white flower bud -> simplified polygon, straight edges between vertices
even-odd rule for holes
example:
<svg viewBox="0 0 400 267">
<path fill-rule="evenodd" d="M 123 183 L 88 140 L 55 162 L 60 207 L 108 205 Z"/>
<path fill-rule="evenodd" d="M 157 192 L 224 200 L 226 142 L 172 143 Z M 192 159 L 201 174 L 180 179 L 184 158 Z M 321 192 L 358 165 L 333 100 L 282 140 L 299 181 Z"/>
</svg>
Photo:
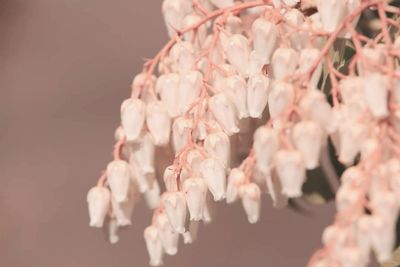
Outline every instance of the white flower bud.
<svg viewBox="0 0 400 267">
<path fill-rule="evenodd" d="M 197 46 L 201 45 L 205 42 L 207 35 L 207 27 L 204 23 L 203 25 L 199 26 L 196 31 L 196 37 L 197 43 L 196 41 Z M 195 13 L 188 14 L 190 15 L 185 16 L 183 23 L 185 28 L 189 27 L 196 24 L 197 23 L 202 20 L 201 16 Z M 187 42 L 192 42 L 194 39 L 194 35 L 193 31 L 189 31 L 183 35 L 184 40 Z"/>
<path fill-rule="evenodd" d="M 183 181 L 182 191 L 184 192 L 186 200 L 190 215 L 190 220 L 195 221 L 201 220 L 203 216 L 203 212 L 206 201 L 207 186 L 204 180 L 200 178 L 190 178 Z"/>
<path fill-rule="evenodd" d="M 135 202 L 135 197 L 136 199 L 135 192 L 133 185 L 129 186 L 129 190 L 128 194 L 127 201 L 120 203 L 122 202 L 118 202 L 113 198 L 111 199 L 112 209 L 113 214 L 115 217 L 118 226 L 126 226 L 131 225 L 131 219 L 134 208 Z"/>
<path fill-rule="evenodd" d="M 386 77 L 377 73 L 373 73 L 368 75 L 363 78 L 363 85 L 365 101 L 368 107 L 372 114 L 375 118 L 380 119 L 387 117 L 389 115 L 388 104 L 387 99 L 388 101 L 388 92 L 387 81 Z"/>
<path fill-rule="evenodd" d="M 273 162 L 274 157 L 279 148 L 279 137 L 278 133 L 274 129 L 266 127 L 259 127 L 254 134 L 254 141 L 253 146 L 255 153 L 257 162 L 256 163 L 257 168 L 263 172 L 268 173 L 270 169 Z"/>
<path fill-rule="evenodd" d="M 181 233 L 185 233 L 186 209 L 186 204 L 185 195 L 181 192 L 167 192 L 162 195 L 161 200 L 163 204 L 164 208 L 172 227 L 176 232 Z"/>
<path fill-rule="evenodd" d="M 169 35 L 172 39 L 176 33 L 176 30 L 181 30 L 184 18 L 184 17 L 188 10 L 185 10 L 184 1 L 180 0 L 164 0 L 162 6 L 162 11 L 164 18 L 165 24 L 167 27 Z"/>
<path fill-rule="evenodd" d="M 168 144 L 169 142 L 171 127 L 171 119 L 168 114 L 168 112 L 161 101 L 153 101 L 147 104 L 146 117 L 147 126 L 153 138 L 154 144 L 161 146 Z"/>
<path fill-rule="evenodd" d="M 233 5 L 234 3 L 234 1 L 232 0 L 208 0 L 218 8 L 225 8 Z"/>
<path fill-rule="evenodd" d="M 300 52 L 299 65 L 298 72 L 304 74 L 309 70 L 312 65 L 317 60 L 321 53 L 319 49 L 313 48 L 310 48 L 306 49 L 302 49 Z M 322 72 L 322 62 L 320 62 L 317 67 L 312 74 L 309 85 L 312 88 L 317 88 Z"/>
<path fill-rule="evenodd" d="M 246 81 L 241 77 L 237 75 L 233 75 L 226 78 L 226 88 L 223 92 L 227 95 L 229 99 L 235 106 L 238 113 L 239 119 L 248 117 L 247 98 Z"/>
<path fill-rule="evenodd" d="M 210 81 L 213 87 L 218 89 L 221 88 L 225 88 L 226 86 L 226 77 L 228 77 L 236 74 L 236 72 L 233 66 L 229 64 L 219 64 L 217 68 L 213 69 L 210 76 Z"/>
<path fill-rule="evenodd" d="M 189 42 L 179 41 L 181 42 L 178 42 L 174 45 L 173 46 L 170 51 L 170 56 L 176 68 L 179 73 L 185 73 L 193 69 L 195 61 L 194 49 L 192 44 Z"/>
<path fill-rule="evenodd" d="M 87 198 L 88 206 L 90 221 L 89 225 L 92 227 L 96 227 L 100 228 L 103 226 L 104 220 L 109 210 L 111 196 L 109 190 L 106 188 L 97 186 L 92 188 L 88 191 Z"/>
<path fill-rule="evenodd" d="M 317 8 L 321 18 L 322 24 L 324 28 L 324 30 L 328 32 L 332 32 L 335 31 L 338 26 L 342 21 L 346 14 L 346 1 L 344 0 L 316 0 Z"/>
<path fill-rule="evenodd" d="M 132 99 L 132 98 L 124 101 L 121 106 L 121 123 L 123 128 L 126 135 L 126 138 L 128 142 L 136 140 L 139 136 L 142 130 L 144 123 L 145 119 L 146 107 L 143 101 L 139 99 Z"/>
<path fill-rule="evenodd" d="M 378 216 L 373 216 L 370 231 L 372 246 L 377 256 L 378 261 L 382 263 L 383 262 L 390 260 L 394 248 L 395 242 L 395 233 L 394 235 L 395 230 L 393 226 L 389 225 L 382 217 Z"/>
<path fill-rule="evenodd" d="M 275 176 L 273 176 L 269 173 L 267 173 L 266 178 L 266 185 L 269 193 L 273 202 L 273 207 L 278 208 L 283 208 L 287 206 L 288 204 L 288 197 L 284 194 L 282 192 L 282 186 L 280 180 Z"/>
<path fill-rule="evenodd" d="M 226 196 L 226 174 L 225 169 L 221 163 L 217 160 L 213 158 L 208 158 L 202 162 L 201 167 L 201 173 L 207 184 L 209 189 L 213 196 L 215 201 L 219 201 L 223 200 Z"/>
<path fill-rule="evenodd" d="M 180 114 L 180 106 L 181 108 L 179 97 L 179 90 L 180 78 L 178 74 L 174 73 L 168 73 L 170 74 L 165 74 L 159 77 L 157 81 L 156 88 L 158 93 L 160 94 L 161 100 L 167 110 L 170 117 L 174 118 Z"/>
<path fill-rule="evenodd" d="M 296 148 L 302 155 L 304 160 L 305 167 L 308 169 L 312 169 L 316 168 L 319 164 L 320 151 L 321 151 L 323 133 L 322 130 L 318 124 L 312 121 L 303 121 L 296 124 L 293 129 L 293 141 Z"/>
<path fill-rule="evenodd" d="M 361 187 L 366 180 L 365 174 L 364 173 L 359 166 L 353 166 L 348 168 L 342 173 L 341 180 L 342 185 L 349 186 Z"/>
<path fill-rule="evenodd" d="M 137 185 L 140 192 L 143 193 L 145 192 L 151 187 L 152 183 L 152 179 L 154 175 L 154 173 L 147 173 L 143 170 L 141 165 L 137 162 L 135 157 L 133 153 L 130 156 L 129 160 L 129 164 L 131 175 L 131 180 Z"/>
<path fill-rule="evenodd" d="M 106 236 L 110 244 L 116 244 L 119 240 L 118 232 L 119 228 L 116 220 L 114 219 L 110 219 L 108 222 L 106 232 Z"/>
<path fill-rule="evenodd" d="M 294 7 L 299 1 L 300 3 L 300 0 L 272 0 L 273 5 L 276 7 L 281 7 L 283 3 L 285 5 L 286 5 L 290 7 Z"/>
<path fill-rule="evenodd" d="M 269 95 L 268 100 L 269 111 L 271 118 L 276 118 L 282 114 L 284 112 L 294 103 L 295 97 L 295 92 L 294 88 L 292 84 L 280 81 L 276 81 L 273 85 L 271 91 Z"/>
<path fill-rule="evenodd" d="M 239 132 L 239 129 L 237 123 L 237 116 L 233 104 L 229 100 L 226 95 L 222 93 L 219 93 L 210 98 L 209 103 L 209 107 L 216 121 L 220 124 L 223 129 L 228 135 L 232 135 Z"/>
<path fill-rule="evenodd" d="M 375 73 L 379 68 L 379 66 L 382 66 L 386 64 L 386 49 L 385 45 L 379 45 L 379 44 L 373 48 L 369 47 L 363 47 L 361 50 L 361 59 L 357 61 L 357 70 L 360 76 L 366 77 L 367 76 L 372 73 Z"/>
<path fill-rule="evenodd" d="M 341 266 L 344 267 L 362 267 L 366 266 L 365 261 L 365 259 L 361 251 L 358 247 L 354 246 L 350 247 L 345 247 L 340 253 L 340 258 Z"/>
<path fill-rule="evenodd" d="M 302 12 L 295 8 L 291 9 L 288 9 L 284 14 L 284 20 L 286 21 L 291 25 L 286 25 L 285 23 L 284 27 L 285 31 L 289 34 L 290 44 L 291 42 L 291 47 L 296 49 L 297 50 L 302 50 L 305 46 L 305 42 L 309 40 L 305 38 L 308 36 L 303 32 L 294 30 L 294 29 L 292 25 L 299 27 L 300 29 L 305 21 L 304 16 Z"/>
<path fill-rule="evenodd" d="M 244 36 L 240 34 L 234 34 L 229 37 L 225 50 L 226 56 L 230 64 L 232 64 L 234 67 L 242 76 L 247 77 L 248 75 L 249 56 L 250 52 L 249 43 L 248 39 Z"/>
<path fill-rule="evenodd" d="M 240 188 L 240 195 L 242 199 L 242 204 L 247 215 L 248 219 L 248 221 L 252 224 L 256 223 L 259 219 L 261 204 L 261 193 L 260 189 L 258 185 L 254 183 L 250 183 L 248 184 L 242 185 Z"/>
<path fill-rule="evenodd" d="M 371 205 L 373 209 L 374 213 L 374 215 L 378 215 L 385 219 L 390 225 L 395 225 L 396 222 L 398 218 L 399 212 L 399 205 L 397 201 L 396 195 L 392 191 L 386 190 L 381 190 L 378 192 L 374 193 L 371 197 Z"/>
<path fill-rule="evenodd" d="M 255 118 L 261 118 L 263 112 L 267 104 L 270 86 L 270 79 L 262 74 L 261 74 L 251 76 L 248 82 L 247 93 L 247 104 L 249 111 L 250 117 Z"/>
<path fill-rule="evenodd" d="M 175 153 L 176 154 L 177 154 L 187 145 L 192 129 L 192 120 L 184 117 L 178 117 L 174 122 L 172 128 L 172 133 L 173 145 Z"/>
<path fill-rule="evenodd" d="M 356 238 L 357 244 L 363 254 L 365 258 L 369 258 L 369 256 L 371 248 L 371 243 L 370 232 L 372 220 L 372 217 L 368 215 L 363 215 L 357 220 L 356 225 Z"/>
<path fill-rule="evenodd" d="M 151 187 L 145 192 L 144 193 L 144 197 L 147 205 L 150 209 L 154 209 L 158 207 L 160 203 L 160 187 L 158 183 L 157 179 L 154 179 Z"/>
<path fill-rule="evenodd" d="M 127 200 L 128 193 L 130 182 L 130 178 L 131 174 L 130 173 L 129 164 L 122 160 L 114 160 L 108 164 L 106 172 L 107 174 L 107 180 L 110 187 L 112 196 L 114 197 L 117 202 L 123 202 Z"/>
<path fill-rule="evenodd" d="M 145 99 L 146 91 L 147 93 L 156 81 L 156 77 L 153 75 L 149 78 L 148 79 L 147 73 L 142 72 L 142 73 L 137 74 L 134 78 L 131 86 L 133 91 L 133 95 L 132 98 L 139 98 L 140 94 L 142 99 Z"/>
<path fill-rule="evenodd" d="M 278 27 L 273 23 L 261 17 L 256 19 L 253 23 L 251 28 L 253 36 L 253 45 L 257 55 L 263 59 L 263 64 L 269 64 L 272 54 L 277 46 L 278 38 Z"/>
<path fill-rule="evenodd" d="M 238 199 L 239 195 L 239 190 L 240 186 L 244 184 L 246 180 L 244 172 L 238 168 L 233 168 L 230 172 L 229 177 L 228 175 L 227 193 L 226 200 L 228 204 L 235 202 Z"/>
<path fill-rule="evenodd" d="M 165 172 L 164 170 L 163 178 L 166 189 L 166 191 L 174 191 L 178 190 L 176 172 L 173 165 L 169 165 L 171 166 L 166 167 Z"/>
<path fill-rule="evenodd" d="M 150 263 L 148 263 L 152 266 L 159 266 L 163 265 L 163 248 L 159 234 L 157 227 L 151 225 L 147 227 L 144 231 L 144 238 L 146 243 L 146 247 L 150 258 Z"/>
<path fill-rule="evenodd" d="M 230 166 L 230 159 L 231 155 L 230 148 L 230 141 L 228 136 L 223 132 L 217 132 L 211 134 L 207 136 L 204 142 L 204 147 L 207 153 L 212 157 L 213 157 L 219 161 L 224 167 L 229 168 Z"/>
<path fill-rule="evenodd" d="M 262 74 L 263 73 L 263 69 L 265 65 L 263 59 L 257 54 L 255 50 L 252 50 L 249 57 L 249 75 L 250 77 L 256 75 Z"/>
<path fill-rule="evenodd" d="M 305 169 L 301 153 L 295 150 L 281 150 L 276 153 L 275 158 L 276 170 L 282 185 L 282 192 L 289 197 L 298 197 L 302 195 L 302 186 L 306 179 L 305 173 Z"/>
<path fill-rule="evenodd" d="M 364 135 L 365 131 L 365 127 L 361 123 L 355 122 L 344 122 L 344 124 L 339 128 L 340 140 L 339 157 L 339 161 L 344 164 L 351 164 L 356 156 L 360 150 Z"/>
<path fill-rule="evenodd" d="M 158 230 L 159 237 L 161 241 L 164 250 L 166 254 L 171 255 L 176 255 L 177 253 L 178 246 L 179 234 L 175 232 L 174 231 L 166 214 L 165 213 L 161 213 L 156 216 L 156 226 Z"/>
<path fill-rule="evenodd" d="M 147 133 L 146 133 L 141 138 L 139 143 L 133 145 L 132 148 L 132 156 L 137 163 L 141 168 L 145 174 L 150 173 L 154 173 L 155 169 L 154 168 L 154 155 L 155 151 L 154 144 L 153 144 L 151 136 Z"/>
<path fill-rule="evenodd" d="M 337 192 L 336 197 L 336 206 L 338 211 L 347 211 L 351 208 L 353 212 L 352 212 L 351 216 L 355 216 L 359 214 L 361 212 L 360 207 L 361 209 L 360 205 L 356 205 L 360 200 L 363 196 L 363 194 L 360 189 L 354 187 L 350 185 L 346 185 L 348 186 L 341 186 Z"/>
<path fill-rule="evenodd" d="M 181 107 L 181 113 L 183 113 L 187 111 L 191 106 L 195 100 L 199 97 L 203 86 L 203 75 L 198 71 L 191 71 L 181 75 L 179 89 L 179 100 Z"/>
<path fill-rule="evenodd" d="M 295 49 L 289 48 L 279 48 L 277 49 L 276 49 L 272 57 L 272 72 L 275 79 L 280 80 L 286 78 L 295 73 L 298 64 L 299 56 Z"/>
</svg>

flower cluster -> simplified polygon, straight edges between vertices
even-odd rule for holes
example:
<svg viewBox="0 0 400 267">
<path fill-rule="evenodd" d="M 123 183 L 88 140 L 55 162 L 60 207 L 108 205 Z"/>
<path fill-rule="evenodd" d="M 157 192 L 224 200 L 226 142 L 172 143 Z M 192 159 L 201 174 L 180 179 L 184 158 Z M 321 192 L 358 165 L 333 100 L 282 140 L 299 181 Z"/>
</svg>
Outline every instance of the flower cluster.
<svg viewBox="0 0 400 267">
<path fill-rule="evenodd" d="M 244 1 L 222 0 L 163 0 L 162 11 L 171 39 L 159 53 L 145 64 L 143 71 L 133 79 L 131 96 L 121 104 L 121 124 L 116 131 L 114 157 L 97 183 L 87 194 L 91 227 L 107 227 L 111 244 L 118 241 L 117 228 L 130 225 L 133 208 L 142 195 L 153 212 L 152 222 L 143 232 L 152 267 L 162 265 L 164 254 L 173 255 L 177 254 L 179 237 L 183 237 L 184 243 L 191 243 L 195 239 L 200 221 L 211 222 L 213 202 L 224 201 L 231 203 L 240 200 L 250 224 L 259 221 L 262 193 L 269 193 L 275 207 L 286 207 L 289 198 L 301 197 L 308 170 L 319 168 L 329 140 L 334 145 L 338 161 L 347 167 L 341 178 L 341 184 L 336 195 L 337 214 L 334 223 L 323 232 L 324 248 L 316 252 L 309 262 L 309 266 L 367 266 L 372 250 L 380 262 L 388 260 L 394 247 L 395 229 L 400 202 L 400 73 L 397 59 L 400 55 L 400 38 L 395 38 L 400 28 L 396 20 L 400 10 L 383 0 L 272 0 Z M 374 12 L 381 31 L 372 37 L 362 33 L 356 27 L 362 13 L 367 10 Z M 163 160 L 154 160 L 161 150 L 173 152 L 173 161 L 166 165 Z M 247 155 L 243 159 L 237 146 L 245 147 Z M 343 53 L 350 49 L 354 55 L 343 60 Z M 246 139 L 253 142 L 246 147 Z"/>
</svg>

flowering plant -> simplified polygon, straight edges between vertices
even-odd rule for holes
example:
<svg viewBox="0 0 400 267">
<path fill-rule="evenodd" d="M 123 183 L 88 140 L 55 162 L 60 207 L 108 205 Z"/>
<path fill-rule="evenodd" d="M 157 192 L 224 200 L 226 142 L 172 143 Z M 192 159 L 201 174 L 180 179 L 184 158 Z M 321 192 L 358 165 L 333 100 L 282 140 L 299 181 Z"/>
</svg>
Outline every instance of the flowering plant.
<svg viewBox="0 0 400 267">
<path fill-rule="evenodd" d="M 400 10 L 394 1 L 381 0 L 163 0 L 162 9 L 170 40 L 153 59 L 146 61 L 143 71 L 133 79 L 131 96 L 121 104 L 121 124 L 116 131 L 114 157 L 95 186 L 89 190 L 87 197 L 91 227 L 107 227 L 111 244 L 118 241 L 117 228 L 130 225 L 133 208 L 142 195 L 153 212 L 152 222 L 143 232 L 152 267 L 162 265 L 163 256 L 177 254 L 179 236 L 186 243 L 194 242 L 200 221 L 211 222 L 213 202 L 224 201 L 231 203 L 240 200 L 250 223 L 258 222 L 262 193 L 268 193 L 277 209 L 287 206 L 290 200 L 304 196 L 310 183 L 325 181 L 323 177 L 312 177 L 312 169 L 324 173 L 335 192 L 337 212 L 334 222 L 322 234 L 323 248 L 316 252 L 307 266 L 329 267 L 350 266 L 368 266 L 372 250 L 378 261 L 383 263 L 390 259 L 395 245 L 396 224 L 400 205 L 400 25 L 398 21 Z M 338 168 L 332 166 L 331 159 L 345 168 L 340 178 L 340 185 L 335 186 Z M 326 196 L 320 191 L 316 196 Z"/>
</svg>

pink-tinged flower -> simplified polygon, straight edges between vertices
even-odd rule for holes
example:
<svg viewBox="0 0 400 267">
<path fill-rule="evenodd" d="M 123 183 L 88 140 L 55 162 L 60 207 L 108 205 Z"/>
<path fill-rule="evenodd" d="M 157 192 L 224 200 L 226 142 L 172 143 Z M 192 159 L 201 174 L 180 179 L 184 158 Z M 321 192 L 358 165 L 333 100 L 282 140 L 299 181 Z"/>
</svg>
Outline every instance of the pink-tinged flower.
<svg viewBox="0 0 400 267">
<path fill-rule="evenodd" d="M 273 23 L 264 18 L 261 17 L 256 19 L 253 23 L 251 28 L 253 36 L 253 46 L 257 56 L 263 60 L 263 64 L 269 64 L 271 59 L 272 54 L 277 46 L 278 40 L 278 27 Z"/>
<path fill-rule="evenodd" d="M 265 65 L 263 59 L 259 56 L 258 55 L 255 50 L 254 50 L 250 52 L 249 61 L 249 77 L 256 75 L 263 74 L 263 69 Z"/>
<path fill-rule="evenodd" d="M 227 41 L 225 49 L 225 53 L 227 58 L 229 62 L 243 77 L 247 77 L 248 75 L 249 56 L 250 52 L 249 43 L 248 39 L 244 36 L 240 34 L 232 34 Z"/>
<path fill-rule="evenodd" d="M 164 212 L 157 214 L 155 220 L 155 224 L 158 230 L 159 236 L 160 239 L 164 250 L 166 254 L 171 255 L 175 255 L 177 254 L 178 246 L 179 234 L 173 230 L 173 229 L 168 218 L 168 217 L 165 212 Z"/>
<path fill-rule="evenodd" d="M 298 197 L 302 195 L 302 186 L 306 179 L 304 162 L 301 153 L 295 150 L 281 150 L 276 153 L 275 158 L 275 162 L 276 170 L 282 185 L 282 192 L 289 197 Z"/>
<path fill-rule="evenodd" d="M 268 97 L 270 89 L 270 79 L 262 74 L 258 74 L 250 77 L 247 88 L 247 104 L 249 112 L 250 117 L 255 118 L 261 118 L 268 101 Z"/>
<path fill-rule="evenodd" d="M 207 186 L 205 181 L 201 178 L 188 178 L 183 183 L 182 190 L 185 195 L 186 200 L 190 215 L 190 220 L 195 221 L 200 221 L 203 217 L 203 212 L 206 201 Z"/>
<path fill-rule="evenodd" d="M 180 75 L 179 96 L 180 108 L 182 114 L 188 110 L 191 106 L 194 101 L 200 96 L 201 91 L 203 87 L 203 75 L 198 71 L 191 71 Z"/>
<path fill-rule="evenodd" d="M 356 236 L 356 240 L 357 244 L 365 258 L 369 259 L 369 256 L 371 249 L 372 244 L 371 243 L 370 233 L 369 232 L 371 228 L 372 220 L 372 216 L 368 215 L 362 215 L 357 221 L 355 225 L 356 227 L 355 234 Z"/>
<path fill-rule="evenodd" d="M 197 149 L 192 149 L 187 153 L 186 158 L 186 163 L 183 167 L 180 174 L 180 180 L 181 184 L 188 178 L 192 176 L 199 176 L 200 174 L 200 167 L 204 157 Z"/>
<path fill-rule="evenodd" d="M 351 164 L 354 160 L 356 156 L 360 152 L 362 142 L 364 138 L 365 131 L 365 127 L 361 123 L 355 122 L 345 122 L 341 126 L 340 124 L 339 133 L 340 138 L 339 145 L 339 161 L 344 164 Z"/>
<path fill-rule="evenodd" d="M 386 55 L 385 48 L 386 48 L 384 44 L 379 44 L 374 47 L 363 47 L 360 54 L 361 58 L 357 61 L 357 70 L 360 76 L 365 77 L 372 73 L 374 73 L 378 71 L 380 66 L 385 65 L 386 63 Z"/>
<path fill-rule="evenodd" d="M 132 97 L 135 98 L 139 98 L 139 96 L 143 96 L 147 94 L 145 93 L 150 90 L 150 89 L 156 81 L 156 77 L 153 75 L 150 76 L 150 79 L 147 75 L 147 74 L 142 72 L 142 73 L 137 74 L 134 78 L 131 85 L 133 93 Z"/>
<path fill-rule="evenodd" d="M 130 183 L 130 177 L 131 175 L 129 165 L 126 161 L 120 160 L 114 160 L 108 164 L 106 172 L 107 180 L 111 190 L 111 194 L 115 201 L 119 202 L 123 202 L 127 200 L 129 187 Z"/>
<path fill-rule="evenodd" d="M 151 209 L 154 209 L 158 207 L 160 203 L 160 187 L 158 183 L 157 179 L 154 179 L 152 185 L 148 190 L 144 192 L 144 198 L 148 207 Z"/>
<path fill-rule="evenodd" d="M 128 142 L 135 141 L 138 139 L 143 127 L 145 120 L 146 108 L 145 104 L 142 100 L 138 99 L 133 99 L 131 98 L 124 101 L 121 106 L 121 124 L 123 128 Z"/>
<path fill-rule="evenodd" d="M 321 51 L 319 49 L 313 48 L 308 48 L 306 49 L 302 49 L 300 52 L 299 63 L 299 67 L 297 71 L 302 74 L 304 74 L 308 72 L 310 68 L 316 61 L 320 55 Z M 320 62 L 317 67 L 313 72 L 310 78 L 309 85 L 310 88 L 317 88 L 322 72 L 322 62 Z"/>
<path fill-rule="evenodd" d="M 303 24 L 305 21 L 303 13 L 297 9 L 288 9 L 284 14 L 284 20 L 290 25 L 284 25 L 283 27 L 288 34 L 289 34 L 289 36 L 291 47 L 297 50 L 301 50 L 306 46 L 306 42 L 308 41 L 306 38 L 306 33 L 299 31 L 294 30 L 293 26 L 301 28 Z"/>
<path fill-rule="evenodd" d="M 160 94 L 161 101 L 168 112 L 169 116 L 173 118 L 178 116 L 180 113 L 180 107 L 179 92 L 180 76 L 176 73 L 169 73 L 160 76 L 157 81 L 156 88 L 157 92 Z"/>
<path fill-rule="evenodd" d="M 156 226 L 151 225 L 147 227 L 144 231 L 144 237 L 146 245 L 147 250 L 150 258 L 150 263 L 148 263 L 152 266 L 159 266 L 163 265 L 163 256 L 164 252 L 160 237 L 159 232 Z"/>
<path fill-rule="evenodd" d="M 230 166 L 230 156 L 231 158 L 230 142 L 229 138 L 224 132 L 220 131 L 221 132 L 217 132 L 209 134 L 206 138 L 204 142 L 204 147 L 209 156 L 213 157 L 219 161 L 221 162 L 224 167 L 229 168 Z"/>
<path fill-rule="evenodd" d="M 258 185 L 254 183 L 248 183 L 250 184 L 245 184 L 240 187 L 240 196 L 242 200 L 242 204 L 247 215 L 248 219 L 248 221 L 252 224 L 256 223 L 259 220 L 261 204 L 261 193 L 260 189 Z"/>
<path fill-rule="evenodd" d="M 349 186 L 354 186 L 358 188 L 362 186 L 366 182 L 366 178 L 365 174 L 359 166 L 353 166 L 348 168 L 342 173 L 341 180 L 342 185 Z"/>
<path fill-rule="evenodd" d="M 346 4 L 346 0 L 316 0 L 317 8 L 320 15 L 322 24 L 325 31 L 329 32 L 333 32 L 338 26 L 342 21 L 346 14 L 347 9 Z"/>
<path fill-rule="evenodd" d="M 183 117 L 178 117 L 174 122 L 172 128 L 172 135 L 173 147 L 176 155 L 177 154 L 187 145 L 192 130 L 192 126 L 193 124 L 191 119 Z"/>
<path fill-rule="evenodd" d="M 226 85 L 224 92 L 232 103 L 233 103 L 237 110 L 239 119 L 248 117 L 247 96 L 247 88 L 246 82 L 241 76 L 237 75 L 233 75 L 226 78 L 225 87 Z"/>
<path fill-rule="evenodd" d="M 362 207 L 360 204 L 363 197 L 363 192 L 358 188 L 351 185 L 342 185 L 337 192 L 336 197 L 336 206 L 338 211 L 340 212 L 342 211 L 346 213 L 350 210 L 354 211 L 348 216 L 359 216 L 359 215 L 362 211 Z"/>
<path fill-rule="evenodd" d="M 190 6 L 188 1 L 182 0 L 164 0 L 162 4 L 162 11 L 169 35 L 171 38 L 175 35 L 177 30 L 181 30 L 183 25 L 183 21 L 186 14 L 188 14 L 191 10 L 191 6 Z"/>
<path fill-rule="evenodd" d="M 277 80 L 281 80 L 289 77 L 289 76 L 294 74 L 297 68 L 298 64 L 299 56 L 297 52 L 292 48 L 281 48 L 283 47 L 276 49 L 272 57 L 272 71 L 273 77 Z"/>
<path fill-rule="evenodd" d="M 196 35 L 196 44 L 197 46 L 201 46 L 205 41 L 207 36 L 207 26 L 203 24 L 197 28 Z M 185 16 L 183 23 L 184 27 L 189 27 L 197 23 L 202 20 L 201 16 L 195 13 L 188 14 L 190 15 Z M 194 35 L 193 31 L 189 31 L 183 35 L 183 37 L 186 42 L 190 42 L 194 40 Z"/>
<path fill-rule="evenodd" d="M 178 233 L 184 233 L 185 229 L 186 213 L 187 213 L 186 202 L 184 193 L 180 192 L 165 192 L 161 197 L 162 203 L 171 225 L 174 231 Z"/>
<path fill-rule="evenodd" d="M 373 116 L 377 119 L 383 119 L 389 115 L 388 104 L 388 92 L 387 77 L 381 74 L 377 73 L 371 73 L 364 77 L 363 78 L 363 88 L 365 101 L 367 105 Z"/>
<path fill-rule="evenodd" d="M 189 42 L 181 41 L 183 42 L 177 42 L 171 49 L 169 54 L 172 61 L 177 71 L 177 72 L 182 74 L 187 72 L 193 70 L 193 69 L 195 65 L 195 57 L 193 45 Z"/>
<path fill-rule="evenodd" d="M 89 225 L 93 227 L 101 228 L 103 226 L 104 220 L 109 210 L 110 206 L 111 195 L 108 189 L 104 187 L 96 186 L 88 190 L 87 199 L 88 207 L 90 220 Z"/>
<path fill-rule="evenodd" d="M 130 185 L 127 200 L 124 202 L 119 202 L 115 201 L 115 198 L 111 198 L 112 210 L 112 212 L 114 216 L 118 226 L 122 226 L 120 227 L 131 225 L 131 219 L 135 204 L 137 198 L 135 194 L 136 194 L 134 186 Z"/>
<path fill-rule="evenodd" d="M 226 87 L 226 77 L 233 76 L 231 75 L 236 75 L 236 72 L 233 66 L 229 64 L 219 64 L 218 67 L 211 71 L 210 80 L 211 83 L 214 88 L 218 89 L 222 89 Z"/>
<path fill-rule="evenodd" d="M 276 118 L 283 114 L 294 103 L 295 97 L 295 92 L 294 88 L 292 84 L 281 81 L 276 81 L 273 85 L 270 93 L 269 94 L 268 101 L 269 111 L 271 118 Z"/>
<path fill-rule="evenodd" d="M 395 243 L 395 227 L 386 221 L 385 218 L 378 215 L 373 215 L 372 219 L 370 231 L 370 236 L 373 250 L 376 254 L 378 261 L 382 263 L 391 259 Z"/>
<path fill-rule="evenodd" d="M 385 219 L 386 222 L 391 225 L 395 225 L 398 218 L 399 212 L 399 205 L 397 201 L 396 194 L 389 190 L 380 190 L 374 193 L 371 197 L 371 206 L 375 215 L 378 215 Z M 378 175 L 377 179 L 381 178 Z"/>
<path fill-rule="evenodd" d="M 362 267 L 366 266 L 365 262 L 365 258 L 364 258 L 361 250 L 356 246 L 346 246 L 348 247 L 344 247 L 340 254 L 340 257 L 339 261 L 341 262 L 341 266 L 344 267 Z"/>
<path fill-rule="evenodd" d="M 263 172 L 268 173 L 272 166 L 274 159 L 275 154 L 279 148 L 279 136 L 276 130 L 263 126 L 265 127 L 260 127 L 255 131 L 254 136 L 254 141 L 253 146 L 255 153 L 257 162 L 256 163 L 257 168 Z"/>
<path fill-rule="evenodd" d="M 226 196 L 226 172 L 224 166 L 217 160 L 213 158 L 208 158 L 202 162 L 201 167 L 201 173 L 206 182 L 208 187 L 214 198 L 214 201 L 219 201 L 223 200 Z"/>
<path fill-rule="evenodd" d="M 227 203 L 230 204 L 234 202 L 238 199 L 239 195 L 239 190 L 240 186 L 244 184 L 246 180 L 244 172 L 238 168 L 233 168 L 230 172 L 228 178 L 226 200 Z"/>
<path fill-rule="evenodd" d="M 166 191 L 174 191 L 178 190 L 177 179 L 177 174 L 173 165 L 169 165 L 171 166 L 166 167 L 165 171 L 164 169 L 163 179 L 166 189 Z"/>
<path fill-rule="evenodd" d="M 209 107 L 211 112 L 216 120 L 222 127 L 226 134 L 231 135 L 235 134 L 235 133 L 239 132 L 238 124 L 238 120 L 235 109 L 233 105 L 229 100 L 226 95 L 222 93 L 219 93 L 210 98 L 209 103 Z"/>
<path fill-rule="evenodd" d="M 153 101 L 147 104 L 146 114 L 146 118 L 147 126 L 152 137 L 154 144 L 159 146 L 163 146 L 169 143 L 171 128 L 171 119 L 168 114 L 167 110 L 161 101 Z"/>
<path fill-rule="evenodd" d="M 282 192 L 282 186 L 280 181 L 279 178 L 274 175 L 270 173 L 266 173 L 265 177 L 266 181 L 266 184 L 269 195 L 270 195 L 273 202 L 273 207 L 278 208 L 283 208 L 287 206 L 288 204 L 288 197 L 284 194 Z"/>
</svg>

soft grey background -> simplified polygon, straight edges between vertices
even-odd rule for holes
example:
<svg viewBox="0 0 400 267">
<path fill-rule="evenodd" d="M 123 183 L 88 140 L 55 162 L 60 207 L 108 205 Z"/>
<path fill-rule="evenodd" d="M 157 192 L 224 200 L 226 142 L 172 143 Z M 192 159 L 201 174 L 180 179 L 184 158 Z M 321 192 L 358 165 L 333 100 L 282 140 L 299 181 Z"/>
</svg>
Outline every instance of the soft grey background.
<svg viewBox="0 0 400 267">
<path fill-rule="evenodd" d="M 114 0 L 0 0 L 0 267 L 66 267 L 147 266 L 148 259 L 144 244 L 142 231 L 150 221 L 150 212 L 142 204 L 136 209 L 134 225 L 121 234 L 121 242 L 113 247 L 104 240 L 103 232 L 89 228 L 85 197 L 88 189 L 96 182 L 100 171 L 111 157 L 112 136 L 119 119 L 120 102 L 129 95 L 129 85 L 134 74 L 140 70 L 143 57 L 152 57 L 167 39 L 160 12 L 160 1 Z M 166 266 L 221 267 L 262 266 L 304 266 L 312 252 L 320 246 L 321 231 L 333 218 L 333 205 L 314 208 L 312 217 L 305 217 L 288 210 L 272 210 L 270 201 L 267 197 L 263 203 L 261 223 L 249 225 L 239 204 L 221 209 L 214 223 L 206 227 L 202 227 L 198 241 L 193 245 L 181 247 L 178 256 L 165 258 Z"/>
</svg>

